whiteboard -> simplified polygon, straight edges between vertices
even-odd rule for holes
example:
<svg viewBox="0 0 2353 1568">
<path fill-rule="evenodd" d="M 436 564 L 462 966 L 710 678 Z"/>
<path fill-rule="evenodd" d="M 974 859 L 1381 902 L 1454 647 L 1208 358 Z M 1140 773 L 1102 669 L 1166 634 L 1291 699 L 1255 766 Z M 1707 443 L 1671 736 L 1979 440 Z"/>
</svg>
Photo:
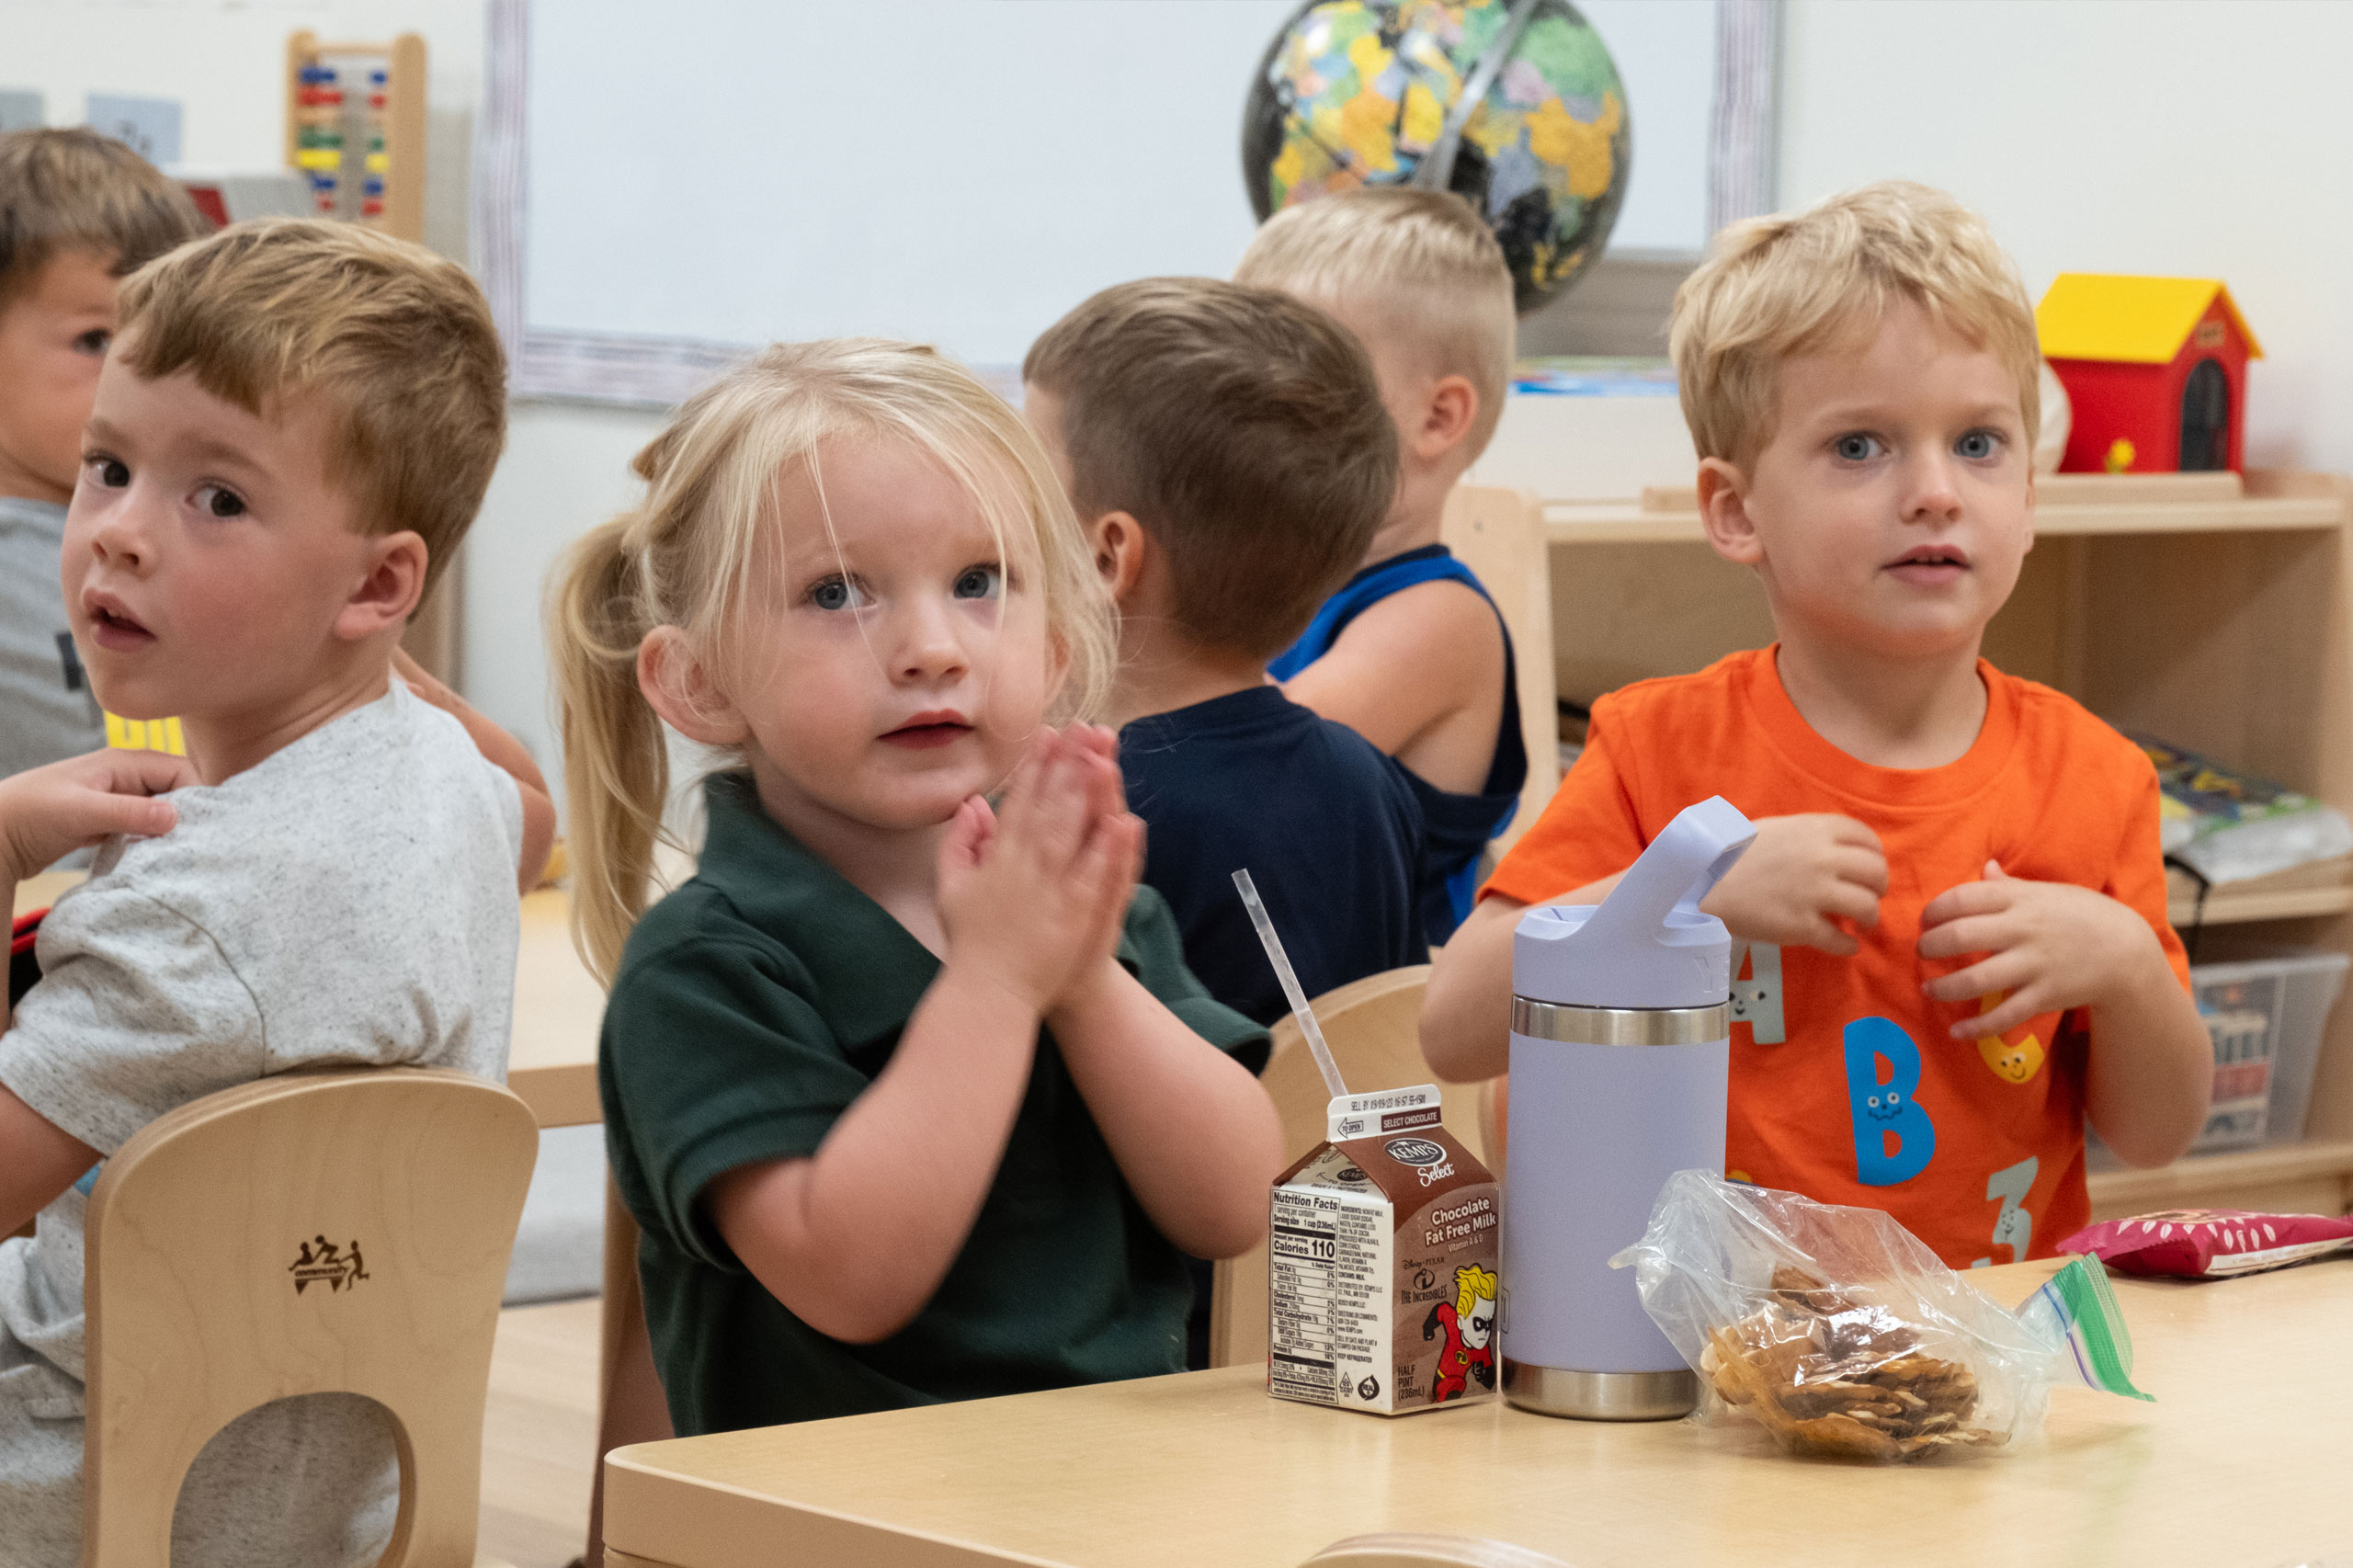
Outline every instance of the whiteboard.
<svg viewBox="0 0 2353 1568">
<path fill-rule="evenodd" d="M 1094 290 L 1141 275 L 1228 275 L 1255 230 L 1238 154 L 1243 106 L 1260 59 L 1299 0 L 671 0 L 655 6 L 636 0 L 494 0 L 481 221 L 493 297 L 517 360 L 517 392 L 667 403 L 747 345 L 859 332 L 931 341 L 975 365 L 1013 366 L 1041 330 Z M 1633 182 L 1612 244 L 1624 248 L 1693 250 L 1704 237 L 1714 0 L 1597 0 L 1584 8 L 1619 62 L 1634 131 Z"/>
</svg>

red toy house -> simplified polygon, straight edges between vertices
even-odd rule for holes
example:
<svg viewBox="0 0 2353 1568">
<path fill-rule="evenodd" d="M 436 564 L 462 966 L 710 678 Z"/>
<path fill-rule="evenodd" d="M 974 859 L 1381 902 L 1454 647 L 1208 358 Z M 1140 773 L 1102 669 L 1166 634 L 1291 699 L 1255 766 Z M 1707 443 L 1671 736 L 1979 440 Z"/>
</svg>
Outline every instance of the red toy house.
<svg viewBox="0 0 2353 1568">
<path fill-rule="evenodd" d="M 2245 363 L 2262 353 L 2222 284 L 2217 280 L 2110 275 L 2063 274 L 2054 282 L 2035 312 L 2042 354 L 2066 390 L 2072 407 L 2072 426 L 2061 472 L 2190 472 L 2242 469 Z"/>
</svg>

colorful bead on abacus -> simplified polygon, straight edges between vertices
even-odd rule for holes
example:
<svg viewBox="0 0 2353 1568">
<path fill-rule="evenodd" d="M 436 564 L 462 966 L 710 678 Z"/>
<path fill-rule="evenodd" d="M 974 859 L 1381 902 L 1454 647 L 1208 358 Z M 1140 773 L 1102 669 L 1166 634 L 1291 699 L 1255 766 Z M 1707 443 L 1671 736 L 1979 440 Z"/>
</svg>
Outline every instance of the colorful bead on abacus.
<svg viewBox="0 0 2353 1568">
<path fill-rule="evenodd" d="M 320 211 L 332 214 L 335 209 L 336 174 L 343 163 L 342 106 L 345 100 L 335 68 L 315 63 L 301 69 L 298 77 L 295 165 L 310 174 L 314 201 Z"/>
</svg>

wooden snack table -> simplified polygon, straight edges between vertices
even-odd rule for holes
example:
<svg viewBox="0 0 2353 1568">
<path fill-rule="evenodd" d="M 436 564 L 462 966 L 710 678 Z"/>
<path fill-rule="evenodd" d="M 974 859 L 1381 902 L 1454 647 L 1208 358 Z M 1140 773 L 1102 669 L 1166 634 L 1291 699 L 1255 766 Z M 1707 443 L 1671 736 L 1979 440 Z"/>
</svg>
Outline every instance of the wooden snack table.
<svg viewBox="0 0 2353 1568">
<path fill-rule="evenodd" d="M 78 871 L 67 872 L 45 872 L 15 884 L 13 905 L 15 915 L 20 915 L 51 906 L 62 893 L 83 880 L 84 873 Z"/>
<path fill-rule="evenodd" d="M 606 994 L 578 958 L 570 937 L 568 892 L 544 887 L 523 897 L 507 1085 L 529 1105 L 541 1128 L 594 1123 L 601 1119 L 595 1065 Z"/>
<path fill-rule="evenodd" d="M 1238 1368 L 619 1449 L 608 1459 L 606 1541 L 628 1561 L 688 1568 L 764 1568 L 778 1562 L 930 1568 L 1008 1563 L 1135 1568 L 1291 1568 L 1337 1539 L 1377 1530 L 1479 1535 L 1549 1552 L 1579 1568 L 1853 1568 L 1979 1563 L 2275 1568 L 2326 1555 L 2353 1558 L 2353 1359 L 2343 1347 L 2353 1316 L 2353 1260 L 2339 1259 L 2230 1282 L 2115 1281 L 2139 1356 L 2134 1379 L 2158 1403 L 2061 1389 L 2044 1434 L 2014 1451 L 1897 1468 L 1787 1458 L 1752 1429 L 1569 1422 L 1485 1404 L 1388 1419 L 1267 1399 L 1259 1369 Z M 2056 1267 L 2039 1262 L 1973 1276 L 2006 1304 L 2022 1298 Z"/>
</svg>

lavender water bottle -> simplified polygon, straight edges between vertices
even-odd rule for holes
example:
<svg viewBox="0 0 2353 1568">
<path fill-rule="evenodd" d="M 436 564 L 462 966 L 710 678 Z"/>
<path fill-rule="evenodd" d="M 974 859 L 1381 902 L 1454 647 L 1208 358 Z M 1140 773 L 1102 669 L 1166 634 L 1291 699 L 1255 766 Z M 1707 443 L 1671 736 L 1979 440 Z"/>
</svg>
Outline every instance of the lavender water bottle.
<svg viewBox="0 0 2353 1568">
<path fill-rule="evenodd" d="M 1730 935 L 1697 905 L 1755 837 L 1753 824 L 1721 797 L 1686 808 L 1664 829 L 1599 906 L 1539 907 L 1521 916 L 1515 941 L 1502 1282 L 1502 1391 L 1511 1404 L 1545 1414 L 1608 1421 L 1678 1417 L 1697 1403 L 1697 1377 L 1643 1311 L 1631 1270 L 1610 1270 L 1608 1257 L 1641 1236 L 1660 1187 L 1678 1169 L 1723 1170 L 1729 1053 Z"/>
</svg>

